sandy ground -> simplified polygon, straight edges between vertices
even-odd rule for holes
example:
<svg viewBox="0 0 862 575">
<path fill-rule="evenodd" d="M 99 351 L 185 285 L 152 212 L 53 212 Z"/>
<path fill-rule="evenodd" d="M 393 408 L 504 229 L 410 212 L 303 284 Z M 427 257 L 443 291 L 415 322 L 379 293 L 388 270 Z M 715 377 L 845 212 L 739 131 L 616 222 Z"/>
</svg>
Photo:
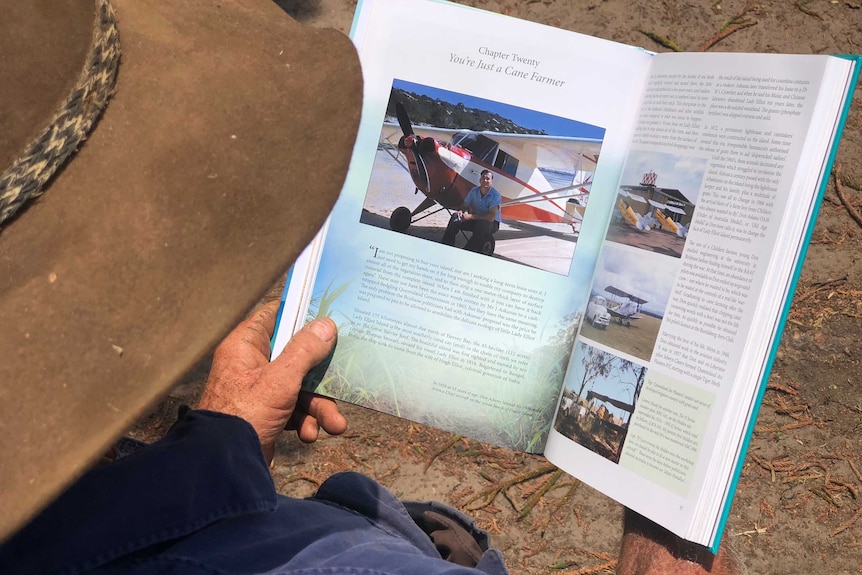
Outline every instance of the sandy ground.
<svg viewBox="0 0 862 575">
<path fill-rule="evenodd" d="M 862 394 L 859 346 L 862 324 L 862 219 L 854 219 L 862 208 L 862 114 L 858 89 L 836 164 L 842 170 L 830 182 L 739 485 L 725 536 L 752 573 L 862 573 Z M 558 475 L 539 458 L 496 448 L 351 406 L 345 407 L 352 429 L 342 438 L 327 438 L 310 447 L 286 438 L 279 451 L 273 471 L 277 486 L 286 494 L 307 495 L 330 473 L 349 468 L 369 474 L 406 498 L 441 500 L 471 512 L 489 530 L 515 573 L 611 573 L 619 542 L 621 510 L 617 504 L 565 475 Z M 858 0 L 812 0 L 803 2 L 722 0 L 696 3 L 677 0 L 612 0 L 577 2 L 565 0 L 471 0 L 467 4 L 660 51 L 667 49 L 646 36 L 644 32 L 668 38 L 686 50 L 696 50 L 716 37 L 727 22 L 737 16 L 751 24 L 732 32 L 709 50 L 811 53 L 862 53 L 862 8 Z M 348 31 L 355 2 L 348 0 L 280 0 L 282 7 L 302 21 Z M 138 436 L 153 437 L 171 420 L 177 402 L 193 401 L 205 377 L 208 361 L 204 361 L 182 386 L 135 429 Z M 538 475 L 533 479 L 515 483 L 530 470 Z"/>
</svg>

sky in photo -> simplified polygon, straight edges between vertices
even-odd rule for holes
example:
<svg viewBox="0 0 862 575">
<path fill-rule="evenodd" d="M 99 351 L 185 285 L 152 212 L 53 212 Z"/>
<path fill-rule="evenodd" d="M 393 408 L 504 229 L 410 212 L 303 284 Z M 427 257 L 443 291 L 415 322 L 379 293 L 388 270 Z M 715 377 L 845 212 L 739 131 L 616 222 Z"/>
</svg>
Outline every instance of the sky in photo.
<svg viewBox="0 0 862 575">
<path fill-rule="evenodd" d="M 605 129 L 596 126 L 515 106 L 418 84 L 396 79 L 393 83 L 393 87 L 456 105 L 460 103 L 469 108 L 475 108 L 500 115 L 525 128 L 544 131 L 548 135 L 578 138 L 584 138 L 601 140 L 604 136 Z"/>
</svg>

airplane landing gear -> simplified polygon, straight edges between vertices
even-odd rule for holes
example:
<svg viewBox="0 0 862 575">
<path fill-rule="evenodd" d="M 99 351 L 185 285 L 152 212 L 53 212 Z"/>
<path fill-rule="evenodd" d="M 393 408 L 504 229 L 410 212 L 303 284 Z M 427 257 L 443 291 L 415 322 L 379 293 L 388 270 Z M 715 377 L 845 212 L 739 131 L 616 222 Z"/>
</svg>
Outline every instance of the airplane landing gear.
<svg viewBox="0 0 862 575">
<path fill-rule="evenodd" d="M 403 206 L 396 208 L 390 216 L 390 229 L 397 232 L 404 232 L 409 228 L 413 221 L 413 217 L 431 207 L 436 203 L 434 199 L 426 197 L 418 207 L 412 211 L 408 208 Z M 417 218 L 418 221 L 432 214 L 428 214 Z"/>
<path fill-rule="evenodd" d="M 390 229 L 397 232 L 404 232 L 409 228 L 412 218 L 412 212 L 406 207 L 401 206 L 395 209 L 390 217 Z"/>
</svg>

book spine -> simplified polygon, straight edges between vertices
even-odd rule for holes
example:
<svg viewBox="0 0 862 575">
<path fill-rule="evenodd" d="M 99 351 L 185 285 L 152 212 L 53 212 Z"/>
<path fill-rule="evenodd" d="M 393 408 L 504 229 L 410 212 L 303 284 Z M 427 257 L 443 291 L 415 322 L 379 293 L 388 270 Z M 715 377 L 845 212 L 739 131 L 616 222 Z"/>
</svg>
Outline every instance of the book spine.
<svg viewBox="0 0 862 575">
<path fill-rule="evenodd" d="M 846 91 L 844 107 L 838 122 L 831 149 L 825 165 L 824 176 L 820 184 L 808 226 L 800 252 L 781 315 L 778 321 L 776 335 L 768 356 L 764 373 L 754 404 L 748 426 L 742 442 L 740 453 L 747 453 L 761 405 L 767 386 L 786 322 L 814 229 L 840 142 L 840 136 L 843 132 L 852 102 L 852 98 L 862 65 L 862 55 L 840 55 L 840 57 L 854 61 L 855 65 Z M 711 551 L 716 554 L 729 516 L 733 497 L 727 497 L 713 539 Z M 738 484 L 745 458 L 740 456 L 730 482 L 728 493 L 734 493 Z"/>
</svg>

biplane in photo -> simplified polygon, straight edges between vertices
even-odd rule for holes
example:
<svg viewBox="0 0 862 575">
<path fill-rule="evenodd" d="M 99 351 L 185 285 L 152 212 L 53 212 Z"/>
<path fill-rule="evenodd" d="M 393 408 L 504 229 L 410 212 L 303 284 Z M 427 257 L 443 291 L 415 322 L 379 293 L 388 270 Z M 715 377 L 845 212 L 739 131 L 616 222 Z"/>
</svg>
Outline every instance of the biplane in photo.
<svg viewBox="0 0 862 575">
<path fill-rule="evenodd" d="M 614 319 L 621 325 L 629 326 L 633 320 L 641 319 L 641 306 L 648 301 L 613 286 L 607 286 L 604 291 L 622 300 L 617 303 L 616 307 L 608 306 L 607 311 L 613 319 Z"/>
</svg>

